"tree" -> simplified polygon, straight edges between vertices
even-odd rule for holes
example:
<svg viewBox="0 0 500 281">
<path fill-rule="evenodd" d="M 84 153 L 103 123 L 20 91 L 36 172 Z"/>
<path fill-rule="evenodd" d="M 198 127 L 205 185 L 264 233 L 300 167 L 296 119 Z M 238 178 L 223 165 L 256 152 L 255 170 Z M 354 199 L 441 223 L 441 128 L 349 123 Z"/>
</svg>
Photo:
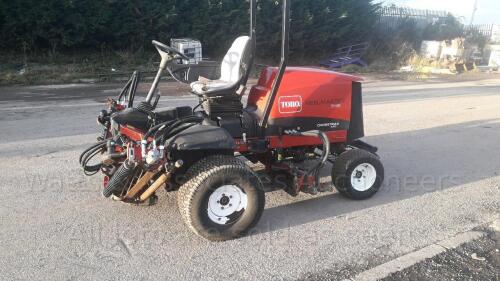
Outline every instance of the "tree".
<svg viewBox="0 0 500 281">
<path fill-rule="evenodd" d="M 214 57 L 220 57 L 236 37 L 248 33 L 249 17 L 248 10 L 249 4 L 248 0 L 128 0 L 0 0 L 0 33 L 2 38 L 0 47 L 6 49 L 19 49 L 25 43 L 35 50 L 49 50 L 53 53 L 68 50 L 95 50 L 105 46 L 132 52 L 143 49 L 152 49 L 150 43 L 153 38 L 166 42 L 173 37 L 193 37 L 203 42 L 204 54 Z M 378 4 L 374 4 L 372 0 L 292 0 L 291 29 L 291 48 L 292 60 L 316 59 L 330 53 L 339 46 L 366 41 L 377 19 Z M 257 55 L 267 60 L 279 57 L 281 30 L 281 0 L 258 0 L 257 23 Z"/>
<path fill-rule="evenodd" d="M 423 34 L 423 40 L 434 40 L 438 41 L 449 40 L 459 37 L 463 36 L 464 32 L 463 26 L 455 16 L 448 14 L 445 18 L 441 18 L 434 23 L 429 25 L 424 29 Z"/>
</svg>

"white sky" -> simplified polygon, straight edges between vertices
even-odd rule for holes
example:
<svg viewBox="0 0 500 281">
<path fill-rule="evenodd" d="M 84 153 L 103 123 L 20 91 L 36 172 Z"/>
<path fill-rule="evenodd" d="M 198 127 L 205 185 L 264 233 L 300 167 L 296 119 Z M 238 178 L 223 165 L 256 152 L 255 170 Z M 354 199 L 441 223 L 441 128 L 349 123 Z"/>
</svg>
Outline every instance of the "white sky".
<svg viewBox="0 0 500 281">
<path fill-rule="evenodd" d="M 420 9 L 441 10 L 449 11 L 456 16 L 463 17 L 462 22 L 469 24 L 474 5 L 474 0 L 379 0 L 387 4 L 391 4 L 393 3 L 397 5 Z M 493 23 L 500 24 L 500 0 L 478 0 L 478 8 L 475 15 L 474 22 L 476 24 L 482 24 Z"/>
</svg>

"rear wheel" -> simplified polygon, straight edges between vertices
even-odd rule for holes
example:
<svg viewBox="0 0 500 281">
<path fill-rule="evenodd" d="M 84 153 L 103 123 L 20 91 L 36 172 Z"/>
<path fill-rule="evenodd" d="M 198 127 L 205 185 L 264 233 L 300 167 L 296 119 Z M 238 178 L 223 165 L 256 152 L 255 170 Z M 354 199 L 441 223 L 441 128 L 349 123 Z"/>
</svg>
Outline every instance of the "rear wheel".
<svg viewBox="0 0 500 281">
<path fill-rule="evenodd" d="M 337 159 L 336 159 L 332 169 L 332 182 L 340 193 L 345 196 L 354 199 L 360 200 L 368 198 L 374 195 L 379 189 L 383 181 L 384 175 L 384 169 L 382 164 L 377 156 L 367 151 L 360 149 L 352 149 L 341 153 Z"/>
<path fill-rule="evenodd" d="M 265 197 L 262 184 L 258 178 L 245 164 L 231 156 L 217 155 L 202 159 L 193 165 L 188 172 L 191 176 L 187 182 L 181 186 L 177 194 L 179 211 L 185 222 L 196 234 L 213 241 L 220 241 L 235 238 L 245 234 L 257 223 L 264 209 Z"/>
</svg>

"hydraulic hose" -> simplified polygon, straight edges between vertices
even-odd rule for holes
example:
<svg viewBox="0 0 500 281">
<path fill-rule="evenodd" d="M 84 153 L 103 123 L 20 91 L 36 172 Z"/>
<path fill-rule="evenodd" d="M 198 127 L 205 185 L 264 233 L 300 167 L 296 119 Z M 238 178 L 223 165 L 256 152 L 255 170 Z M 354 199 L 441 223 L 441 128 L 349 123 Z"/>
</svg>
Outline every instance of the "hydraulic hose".
<svg viewBox="0 0 500 281">
<path fill-rule="evenodd" d="M 147 140 L 153 133 L 165 130 L 169 130 L 166 132 L 163 133 L 167 135 L 169 131 L 180 125 L 184 123 L 191 122 L 201 122 L 203 119 L 200 117 L 195 116 L 191 116 L 185 118 L 167 121 L 154 126 L 150 129 L 148 131 L 143 137 L 143 141 Z"/>
<path fill-rule="evenodd" d="M 132 81 L 130 86 L 128 90 L 128 107 L 131 108 L 133 107 L 135 96 L 138 85 L 139 80 L 140 78 L 140 74 L 138 71 L 134 71 L 131 79 Z"/>
<path fill-rule="evenodd" d="M 107 142 L 107 140 L 101 140 L 103 141 L 99 141 L 99 142 L 94 144 L 90 147 L 84 150 L 81 154 L 79 158 L 79 163 L 82 164 L 83 160 L 85 154 L 94 148 L 98 146 L 102 145 L 102 144 Z"/>
<path fill-rule="evenodd" d="M 162 144 L 166 141 L 165 136 L 171 135 L 172 130 L 181 125 L 185 123 L 190 123 L 194 122 L 199 123 L 204 119 L 196 116 L 190 116 L 185 118 L 168 121 L 159 124 L 151 128 L 143 137 L 141 141 L 141 147 L 142 155 L 146 155 L 147 141 L 150 136 L 154 133 L 155 137 L 155 141 L 158 133 L 162 132 L 161 142 Z M 175 131 L 178 133 L 179 131 Z"/>
<path fill-rule="evenodd" d="M 143 140 L 147 140 L 150 136 L 161 128 L 161 129 L 165 129 L 161 127 L 166 127 L 175 122 L 177 120 L 170 120 L 156 125 L 149 129 L 143 137 Z"/>
<path fill-rule="evenodd" d="M 330 154 L 330 143 L 327 135 L 323 131 L 315 130 L 300 132 L 294 130 L 285 131 L 285 134 L 296 136 L 304 136 L 317 137 L 321 140 L 323 145 L 322 154 L 320 160 L 314 167 L 307 171 L 306 175 L 313 175 L 315 179 L 316 183 L 319 183 L 319 174 L 321 169 L 327 161 Z"/>
<path fill-rule="evenodd" d="M 178 78 L 168 66 L 166 68 L 167 71 L 174 80 L 182 84 L 187 84 L 179 80 Z"/>
<path fill-rule="evenodd" d="M 172 134 L 173 130 L 182 125 L 186 123 L 198 123 L 202 121 L 204 119 L 203 118 L 196 116 L 189 116 L 191 117 L 184 118 L 177 121 L 172 124 L 164 129 L 165 130 L 163 133 L 161 141 L 162 141 L 163 144 L 165 142 L 167 138 L 165 137 L 173 135 Z M 179 130 L 177 133 L 180 132 Z"/>
<path fill-rule="evenodd" d="M 322 141 L 323 147 L 323 151 L 320 163 L 324 164 L 328 159 L 328 155 L 330 154 L 330 144 L 327 134 L 322 131 L 316 130 L 312 130 L 303 132 L 299 132 L 295 130 L 287 130 L 286 129 L 285 134 L 295 136 L 303 136 L 318 137 Z"/>
<path fill-rule="evenodd" d="M 149 129 L 147 133 L 143 136 L 143 140 L 146 140 L 157 131 L 161 131 L 167 129 L 172 129 L 180 124 L 188 122 L 200 122 L 204 119 L 203 118 L 196 116 L 191 116 L 180 119 L 170 120 L 156 125 Z"/>
<path fill-rule="evenodd" d="M 94 175 L 95 174 L 101 169 L 102 165 L 101 163 L 94 165 L 88 165 L 89 162 L 105 148 L 108 140 L 104 140 L 95 144 L 83 151 L 79 158 L 79 162 L 82 167 L 84 170 L 84 174 L 88 176 Z"/>
<path fill-rule="evenodd" d="M 132 82 L 132 76 L 127 82 L 121 91 L 117 98 L 117 101 L 121 101 L 121 100 L 124 96 L 124 95 L 128 90 Z"/>
<path fill-rule="evenodd" d="M 322 142 L 323 146 L 323 151 L 320 162 L 322 166 L 328 159 L 328 157 L 330 153 L 330 145 L 328 137 L 323 131 L 315 130 L 311 130 L 313 131 L 309 131 L 303 132 L 300 134 L 303 136 L 312 136 L 312 137 L 316 136 L 320 138 Z"/>
<path fill-rule="evenodd" d="M 197 124 L 198 123 L 183 123 L 185 124 L 180 125 L 177 127 L 172 129 L 168 134 L 162 135 L 161 142 L 162 143 L 163 143 L 171 137 L 193 126 Z"/>
</svg>

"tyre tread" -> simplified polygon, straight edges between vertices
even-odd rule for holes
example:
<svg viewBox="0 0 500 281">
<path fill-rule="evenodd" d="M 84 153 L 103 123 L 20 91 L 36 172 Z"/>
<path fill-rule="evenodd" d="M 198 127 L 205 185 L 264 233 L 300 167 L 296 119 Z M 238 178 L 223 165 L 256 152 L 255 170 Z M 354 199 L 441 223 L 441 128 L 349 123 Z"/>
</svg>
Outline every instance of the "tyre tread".
<svg viewBox="0 0 500 281">
<path fill-rule="evenodd" d="M 348 169 L 352 162 L 365 158 L 366 159 L 373 159 L 380 163 L 378 156 L 375 155 L 365 150 L 361 149 L 352 149 L 344 152 L 339 155 L 336 159 L 333 165 L 332 172 L 332 182 L 335 186 L 339 193 L 348 198 L 358 200 L 368 198 L 355 193 L 354 193 L 350 185 L 347 181 L 348 175 L 346 174 Z M 382 175 L 376 175 L 381 176 L 383 180 L 383 166 L 382 169 Z M 379 186 L 375 188 L 378 190 Z"/>
<path fill-rule="evenodd" d="M 223 155 L 213 155 L 202 159 L 191 166 L 186 174 L 187 181 L 180 187 L 177 193 L 177 200 L 178 208 L 182 218 L 187 226 L 195 233 L 199 236 L 215 241 L 220 241 L 229 239 L 234 237 L 226 237 L 218 235 L 211 235 L 207 233 L 203 233 L 194 227 L 191 211 L 193 210 L 193 199 L 196 193 L 200 192 L 199 187 L 204 181 L 216 173 L 223 172 L 234 172 L 236 169 L 246 173 L 250 173 L 257 178 L 260 185 L 263 185 L 258 178 L 247 165 L 233 156 Z M 257 222 L 262 212 L 260 212 L 252 224 L 248 228 L 253 227 Z"/>
</svg>

